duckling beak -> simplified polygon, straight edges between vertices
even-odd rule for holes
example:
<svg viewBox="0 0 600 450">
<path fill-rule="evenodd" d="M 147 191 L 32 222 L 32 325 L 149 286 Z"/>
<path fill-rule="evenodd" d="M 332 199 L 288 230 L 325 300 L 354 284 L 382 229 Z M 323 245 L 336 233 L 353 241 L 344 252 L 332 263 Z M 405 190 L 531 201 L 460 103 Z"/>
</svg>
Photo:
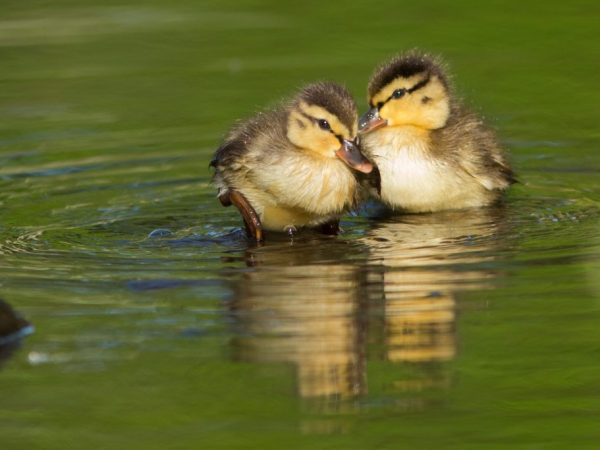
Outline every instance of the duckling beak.
<svg viewBox="0 0 600 450">
<path fill-rule="evenodd" d="M 379 111 L 376 107 L 372 107 L 360 118 L 359 123 L 359 134 L 366 134 L 376 129 L 387 125 L 387 120 L 380 118 Z"/>
<path fill-rule="evenodd" d="M 365 173 L 370 173 L 373 169 L 372 163 L 368 161 L 360 151 L 359 148 L 355 142 L 344 139 L 341 147 L 336 151 L 336 155 L 350 167 L 358 171 Z"/>
</svg>

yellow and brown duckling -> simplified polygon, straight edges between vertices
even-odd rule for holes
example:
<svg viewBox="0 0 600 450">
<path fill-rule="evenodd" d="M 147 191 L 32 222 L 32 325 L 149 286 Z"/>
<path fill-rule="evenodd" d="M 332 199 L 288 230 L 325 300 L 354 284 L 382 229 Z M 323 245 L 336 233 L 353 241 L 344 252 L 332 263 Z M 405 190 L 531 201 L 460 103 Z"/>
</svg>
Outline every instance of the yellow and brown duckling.
<svg viewBox="0 0 600 450">
<path fill-rule="evenodd" d="M 374 167 L 360 152 L 355 142 L 358 125 L 356 106 L 352 97 L 344 87 L 330 82 L 320 82 L 305 87 L 292 99 L 272 110 L 260 114 L 233 127 L 210 163 L 215 169 L 214 182 L 218 190 L 218 198 L 224 206 L 235 205 L 243 217 L 248 235 L 258 241 L 264 240 L 264 230 L 284 231 L 291 234 L 301 227 L 319 228 L 322 232 L 337 233 L 340 215 L 354 206 L 358 199 L 360 190 L 352 168 L 368 174 Z"/>
<path fill-rule="evenodd" d="M 448 79 L 439 60 L 421 52 L 412 51 L 394 58 L 376 69 L 368 85 L 368 98 L 370 109 L 360 120 L 361 145 L 366 156 L 377 165 L 379 178 L 375 180 L 380 200 L 391 209 L 406 212 L 426 212 L 484 206 L 496 202 L 514 180 L 510 165 L 492 130 L 486 127 L 480 118 L 466 109 L 455 99 Z"/>
</svg>

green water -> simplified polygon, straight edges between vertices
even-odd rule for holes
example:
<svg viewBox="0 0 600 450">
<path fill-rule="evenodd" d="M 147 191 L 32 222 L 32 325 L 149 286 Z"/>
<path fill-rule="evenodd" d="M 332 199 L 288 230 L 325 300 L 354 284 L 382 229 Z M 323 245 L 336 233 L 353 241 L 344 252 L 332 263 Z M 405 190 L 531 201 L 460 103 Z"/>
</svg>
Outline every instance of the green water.
<svg viewBox="0 0 600 450">
<path fill-rule="evenodd" d="M 600 170 L 598 122 L 599 5 L 595 2 L 345 2 L 205 1 L 3 1 L 0 15 L 0 295 L 36 326 L 0 368 L 0 448 L 5 449 L 508 449 L 597 449 L 600 441 Z M 346 83 L 364 111 L 366 84 L 373 66 L 397 51 L 417 46 L 443 54 L 451 65 L 458 91 L 498 129 L 522 181 L 511 190 L 503 207 L 479 211 L 403 217 L 380 221 L 348 215 L 342 223 L 346 233 L 337 239 L 307 236 L 252 248 L 242 238 L 236 213 L 219 205 L 210 186 L 209 158 L 230 124 L 312 80 L 324 78 Z M 163 236 L 148 237 L 157 228 L 171 231 Z"/>
</svg>

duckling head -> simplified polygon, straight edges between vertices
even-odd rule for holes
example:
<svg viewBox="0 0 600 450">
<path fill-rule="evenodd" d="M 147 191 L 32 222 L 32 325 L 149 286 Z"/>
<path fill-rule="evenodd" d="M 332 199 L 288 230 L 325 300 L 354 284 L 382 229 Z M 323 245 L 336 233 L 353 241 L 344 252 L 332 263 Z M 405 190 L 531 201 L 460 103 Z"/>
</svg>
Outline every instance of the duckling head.
<svg viewBox="0 0 600 450">
<path fill-rule="evenodd" d="M 319 82 L 308 86 L 301 90 L 291 103 L 288 113 L 286 135 L 288 140 L 303 151 L 308 152 L 313 156 L 324 158 L 339 158 L 352 168 L 365 173 L 371 172 L 373 168 L 372 164 L 362 155 L 356 142 L 358 128 L 357 111 L 353 98 L 345 88 L 337 84 L 329 82 Z"/>
<path fill-rule="evenodd" d="M 433 130 L 443 127 L 449 118 L 451 107 L 449 84 L 443 72 L 441 63 L 429 55 L 416 51 L 411 52 L 398 56 L 376 69 L 368 85 L 368 99 L 370 108 L 361 118 L 359 122 L 360 133 L 364 134 L 381 127 L 413 126 L 428 130 Z"/>
</svg>

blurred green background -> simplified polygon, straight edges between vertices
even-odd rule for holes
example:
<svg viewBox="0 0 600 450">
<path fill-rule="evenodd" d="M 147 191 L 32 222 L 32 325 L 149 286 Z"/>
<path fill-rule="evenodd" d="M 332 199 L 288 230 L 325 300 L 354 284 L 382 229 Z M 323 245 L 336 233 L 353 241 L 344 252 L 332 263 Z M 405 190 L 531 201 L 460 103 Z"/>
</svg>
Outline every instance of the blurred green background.
<svg viewBox="0 0 600 450">
<path fill-rule="evenodd" d="M 2 1 L 0 22 L 0 294 L 35 325 L 37 331 L 0 364 L 0 446 L 13 449 L 161 448 L 462 449 L 597 449 L 600 379 L 600 187 L 598 62 L 600 5 L 593 1 L 383 2 L 135 1 Z M 210 184 L 209 159 L 231 123 L 273 103 L 307 82 L 325 78 L 346 84 L 364 111 L 366 84 L 373 68 L 394 53 L 416 47 L 444 56 L 451 69 L 458 92 L 495 127 L 510 152 L 520 180 L 500 210 L 391 219 L 382 223 L 350 215 L 344 220 L 345 235 L 333 240 L 309 236 L 292 243 L 280 240 L 257 249 L 243 241 L 236 212 L 219 207 Z"/>
</svg>

